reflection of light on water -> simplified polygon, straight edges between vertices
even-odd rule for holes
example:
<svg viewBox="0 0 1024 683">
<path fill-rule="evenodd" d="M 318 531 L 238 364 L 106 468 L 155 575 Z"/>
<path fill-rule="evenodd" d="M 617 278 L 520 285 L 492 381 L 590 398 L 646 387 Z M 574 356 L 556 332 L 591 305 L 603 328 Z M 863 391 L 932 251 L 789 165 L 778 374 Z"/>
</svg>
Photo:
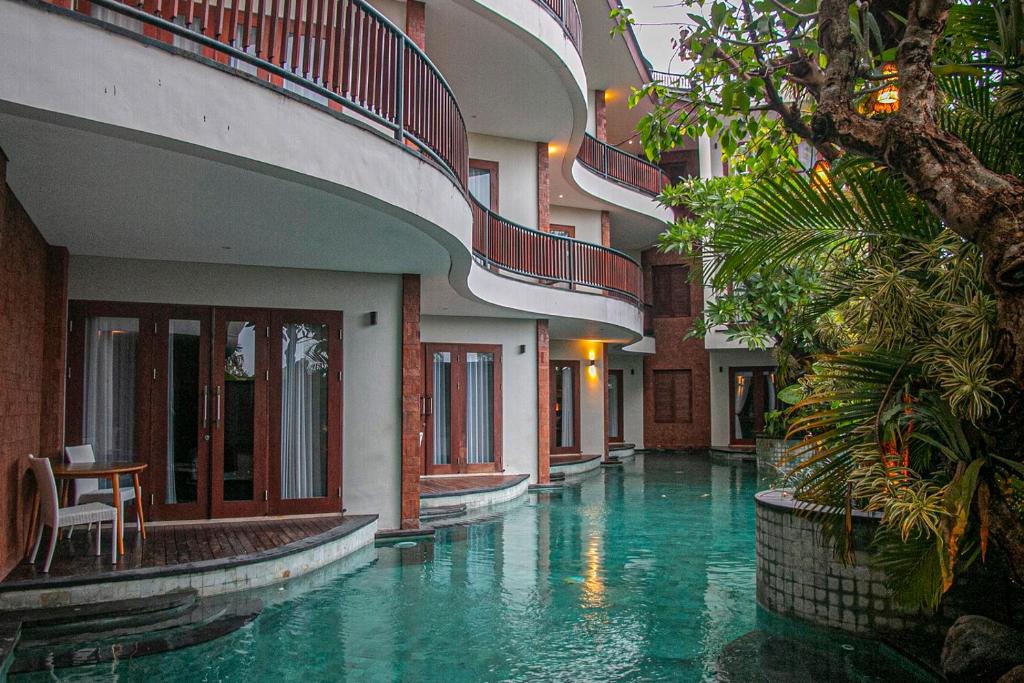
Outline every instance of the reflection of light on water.
<svg viewBox="0 0 1024 683">
<path fill-rule="evenodd" d="M 586 568 L 583 584 L 582 606 L 586 608 L 597 608 L 604 607 L 603 597 L 605 590 L 602 568 L 602 559 L 599 546 L 600 539 L 596 537 L 591 537 L 588 542 L 587 548 L 585 552 Z"/>
</svg>

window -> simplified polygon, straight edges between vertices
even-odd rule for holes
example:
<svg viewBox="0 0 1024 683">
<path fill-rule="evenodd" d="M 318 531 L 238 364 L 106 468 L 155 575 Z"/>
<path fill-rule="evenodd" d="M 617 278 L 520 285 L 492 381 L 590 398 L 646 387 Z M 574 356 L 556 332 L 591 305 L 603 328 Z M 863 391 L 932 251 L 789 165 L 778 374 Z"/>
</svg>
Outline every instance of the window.
<svg viewBox="0 0 1024 683">
<path fill-rule="evenodd" d="M 498 211 L 498 162 L 471 159 L 469 163 L 469 179 L 468 188 L 472 196 L 484 206 L 494 212 Z"/>
<path fill-rule="evenodd" d="M 690 370 L 682 369 L 671 369 L 667 370 L 653 370 L 653 377 L 654 423 L 671 423 L 692 422 L 692 374 Z"/>
<path fill-rule="evenodd" d="M 732 444 L 755 444 L 756 434 L 764 429 L 764 413 L 776 410 L 775 381 L 775 368 L 765 368 L 730 368 L 730 403 L 731 417 L 730 434 Z"/>
<path fill-rule="evenodd" d="M 687 317 L 691 315 L 690 296 L 689 267 L 684 265 L 652 266 L 652 282 L 654 309 L 654 317 Z"/>
<path fill-rule="evenodd" d="M 549 233 L 566 237 L 575 238 L 575 226 L 551 223 L 549 227 Z"/>
</svg>

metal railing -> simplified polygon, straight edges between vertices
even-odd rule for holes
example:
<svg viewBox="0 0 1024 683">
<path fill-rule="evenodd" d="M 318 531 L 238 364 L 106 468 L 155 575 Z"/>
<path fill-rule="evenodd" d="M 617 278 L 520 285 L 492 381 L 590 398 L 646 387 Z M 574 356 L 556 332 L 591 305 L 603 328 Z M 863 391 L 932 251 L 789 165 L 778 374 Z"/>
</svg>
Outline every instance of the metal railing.
<svg viewBox="0 0 1024 683">
<path fill-rule="evenodd" d="M 425 54 L 398 27 L 363 0 L 249 0 L 215 4 L 210 0 L 150 0 L 130 4 L 114 0 L 92 0 L 88 2 L 197 44 L 216 60 L 218 54 L 256 68 L 265 78 L 295 84 L 330 103 L 355 111 L 392 131 L 397 142 L 412 144 L 437 162 L 465 188 L 468 174 L 468 139 L 464 121 L 451 88 Z"/>
<path fill-rule="evenodd" d="M 609 179 L 630 187 L 653 197 L 658 195 L 669 181 L 668 177 L 658 166 L 601 141 L 587 133 L 576 159 L 595 172 Z"/>
<path fill-rule="evenodd" d="M 692 90 L 692 82 L 690 78 L 686 76 L 669 72 L 655 70 L 651 72 L 652 82 L 675 91 L 684 92 Z"/>
<path fill-rule="evenodd" d="M 580 53 L 582 49 L 582 21 L 576 0 L 534 0 L 539 4 L 553 13 L 558 20 L 567 36 Z"/>
<path fill-rule="evenodd" d="M 643 299 L 643 283 L 641 266 L 628 255 L 611 248 L 563 236 L 531 229 L 503 218 L 482 205 L 475 199 L 471 199 L 473 211 L 473 252 L 485 263 L 521 276 L 538 279 L 543 284 L 564 284 L 573 289 L 583 287 L 618 296 L 638 305 Z"/>
</svg>

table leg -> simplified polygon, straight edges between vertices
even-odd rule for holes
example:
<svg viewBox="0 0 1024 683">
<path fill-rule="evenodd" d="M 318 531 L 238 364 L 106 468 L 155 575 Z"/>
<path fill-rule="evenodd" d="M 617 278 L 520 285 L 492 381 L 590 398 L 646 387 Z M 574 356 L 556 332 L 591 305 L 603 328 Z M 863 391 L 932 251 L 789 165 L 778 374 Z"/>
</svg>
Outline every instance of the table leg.
<svg viewBox="0 0 1024 683">
<path fill-rule="evenodd" d="M 135 505 L 137 512 L 139 528 L 139 532 L 143 541 L 146 537 L 145 524 L 143 506 L 143 502 L 141 496 L 141 489 L 139 475 L 138 473 L 133 473 L 133 482 L 135 497 Z"/>
<path fill-rule="evenodd" d="M 112 485 L 113 505 L 116 511 L 115 525 L 116 541 L 118 545 L 118 554 L 123 556 L 124 552 L 124 548 L 121 521 L 122 513 L 119 485 L 119 476 L 115 474 L 111 479 Z"/>
<path fill-rule="evenodd" d="M 30 518 L 28 529 L 28 536 L 26 546 L 26 559 L 31 551 L 34 545 L 37 526 L 39 522 L 40 504 L 40 495 L 38 489 L 33 494 Z"/>
</svg>

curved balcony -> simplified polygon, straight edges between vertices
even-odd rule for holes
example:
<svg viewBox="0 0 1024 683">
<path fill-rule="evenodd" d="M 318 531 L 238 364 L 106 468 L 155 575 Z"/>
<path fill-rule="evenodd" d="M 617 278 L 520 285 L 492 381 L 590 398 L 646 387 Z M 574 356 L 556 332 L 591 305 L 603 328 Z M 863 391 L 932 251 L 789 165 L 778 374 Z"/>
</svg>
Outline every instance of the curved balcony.
<svg viewBox="0 0 1024 683">
<path fill-rule="evenodd" d="M 576 159 L 589 169 L 607 179 L 635 190 L 655 198 L 669 182 L 669 178 L 658 166 L 601 141 L 587 133 Z"/>
<path fill-rule="evenodd" d="M 576 48 L 578 52 L 582 53 L 582 21 L 576 0 L 534 0 L 540 5 L 552 13 L 560 23 L 566 35 Z"/>
<path fill-rule="evenodd" d="M 547 285 L 561 285 L 573 290 L 591 291 L 620 297 L 638 306 L 642 303 L 643 289 L 642 270 L 640 264 L 622 252 L 596 244 L 527 228 L 501 217 L 473 199 L 473 253 L 486 265 Z"/>
<path fill-rule="evenodd" d="M 330 107 L 351 110 L 392 132 L 397 142 L 411 145 L 439 164 L 464 187 L 468 172 L 468 140 L 464 121 L 450 86 L 424 53 L 394 24 L 363 0 L 250 0 L 230 7 L 222 0 L 216 5 L 210 0 L 171 0 L 134 6 L 115 0 L 90 0 L 92 4 L 172 35 L 174 44 L 229 64 L 237 69 L 281 84 Z"/>
</svg>

